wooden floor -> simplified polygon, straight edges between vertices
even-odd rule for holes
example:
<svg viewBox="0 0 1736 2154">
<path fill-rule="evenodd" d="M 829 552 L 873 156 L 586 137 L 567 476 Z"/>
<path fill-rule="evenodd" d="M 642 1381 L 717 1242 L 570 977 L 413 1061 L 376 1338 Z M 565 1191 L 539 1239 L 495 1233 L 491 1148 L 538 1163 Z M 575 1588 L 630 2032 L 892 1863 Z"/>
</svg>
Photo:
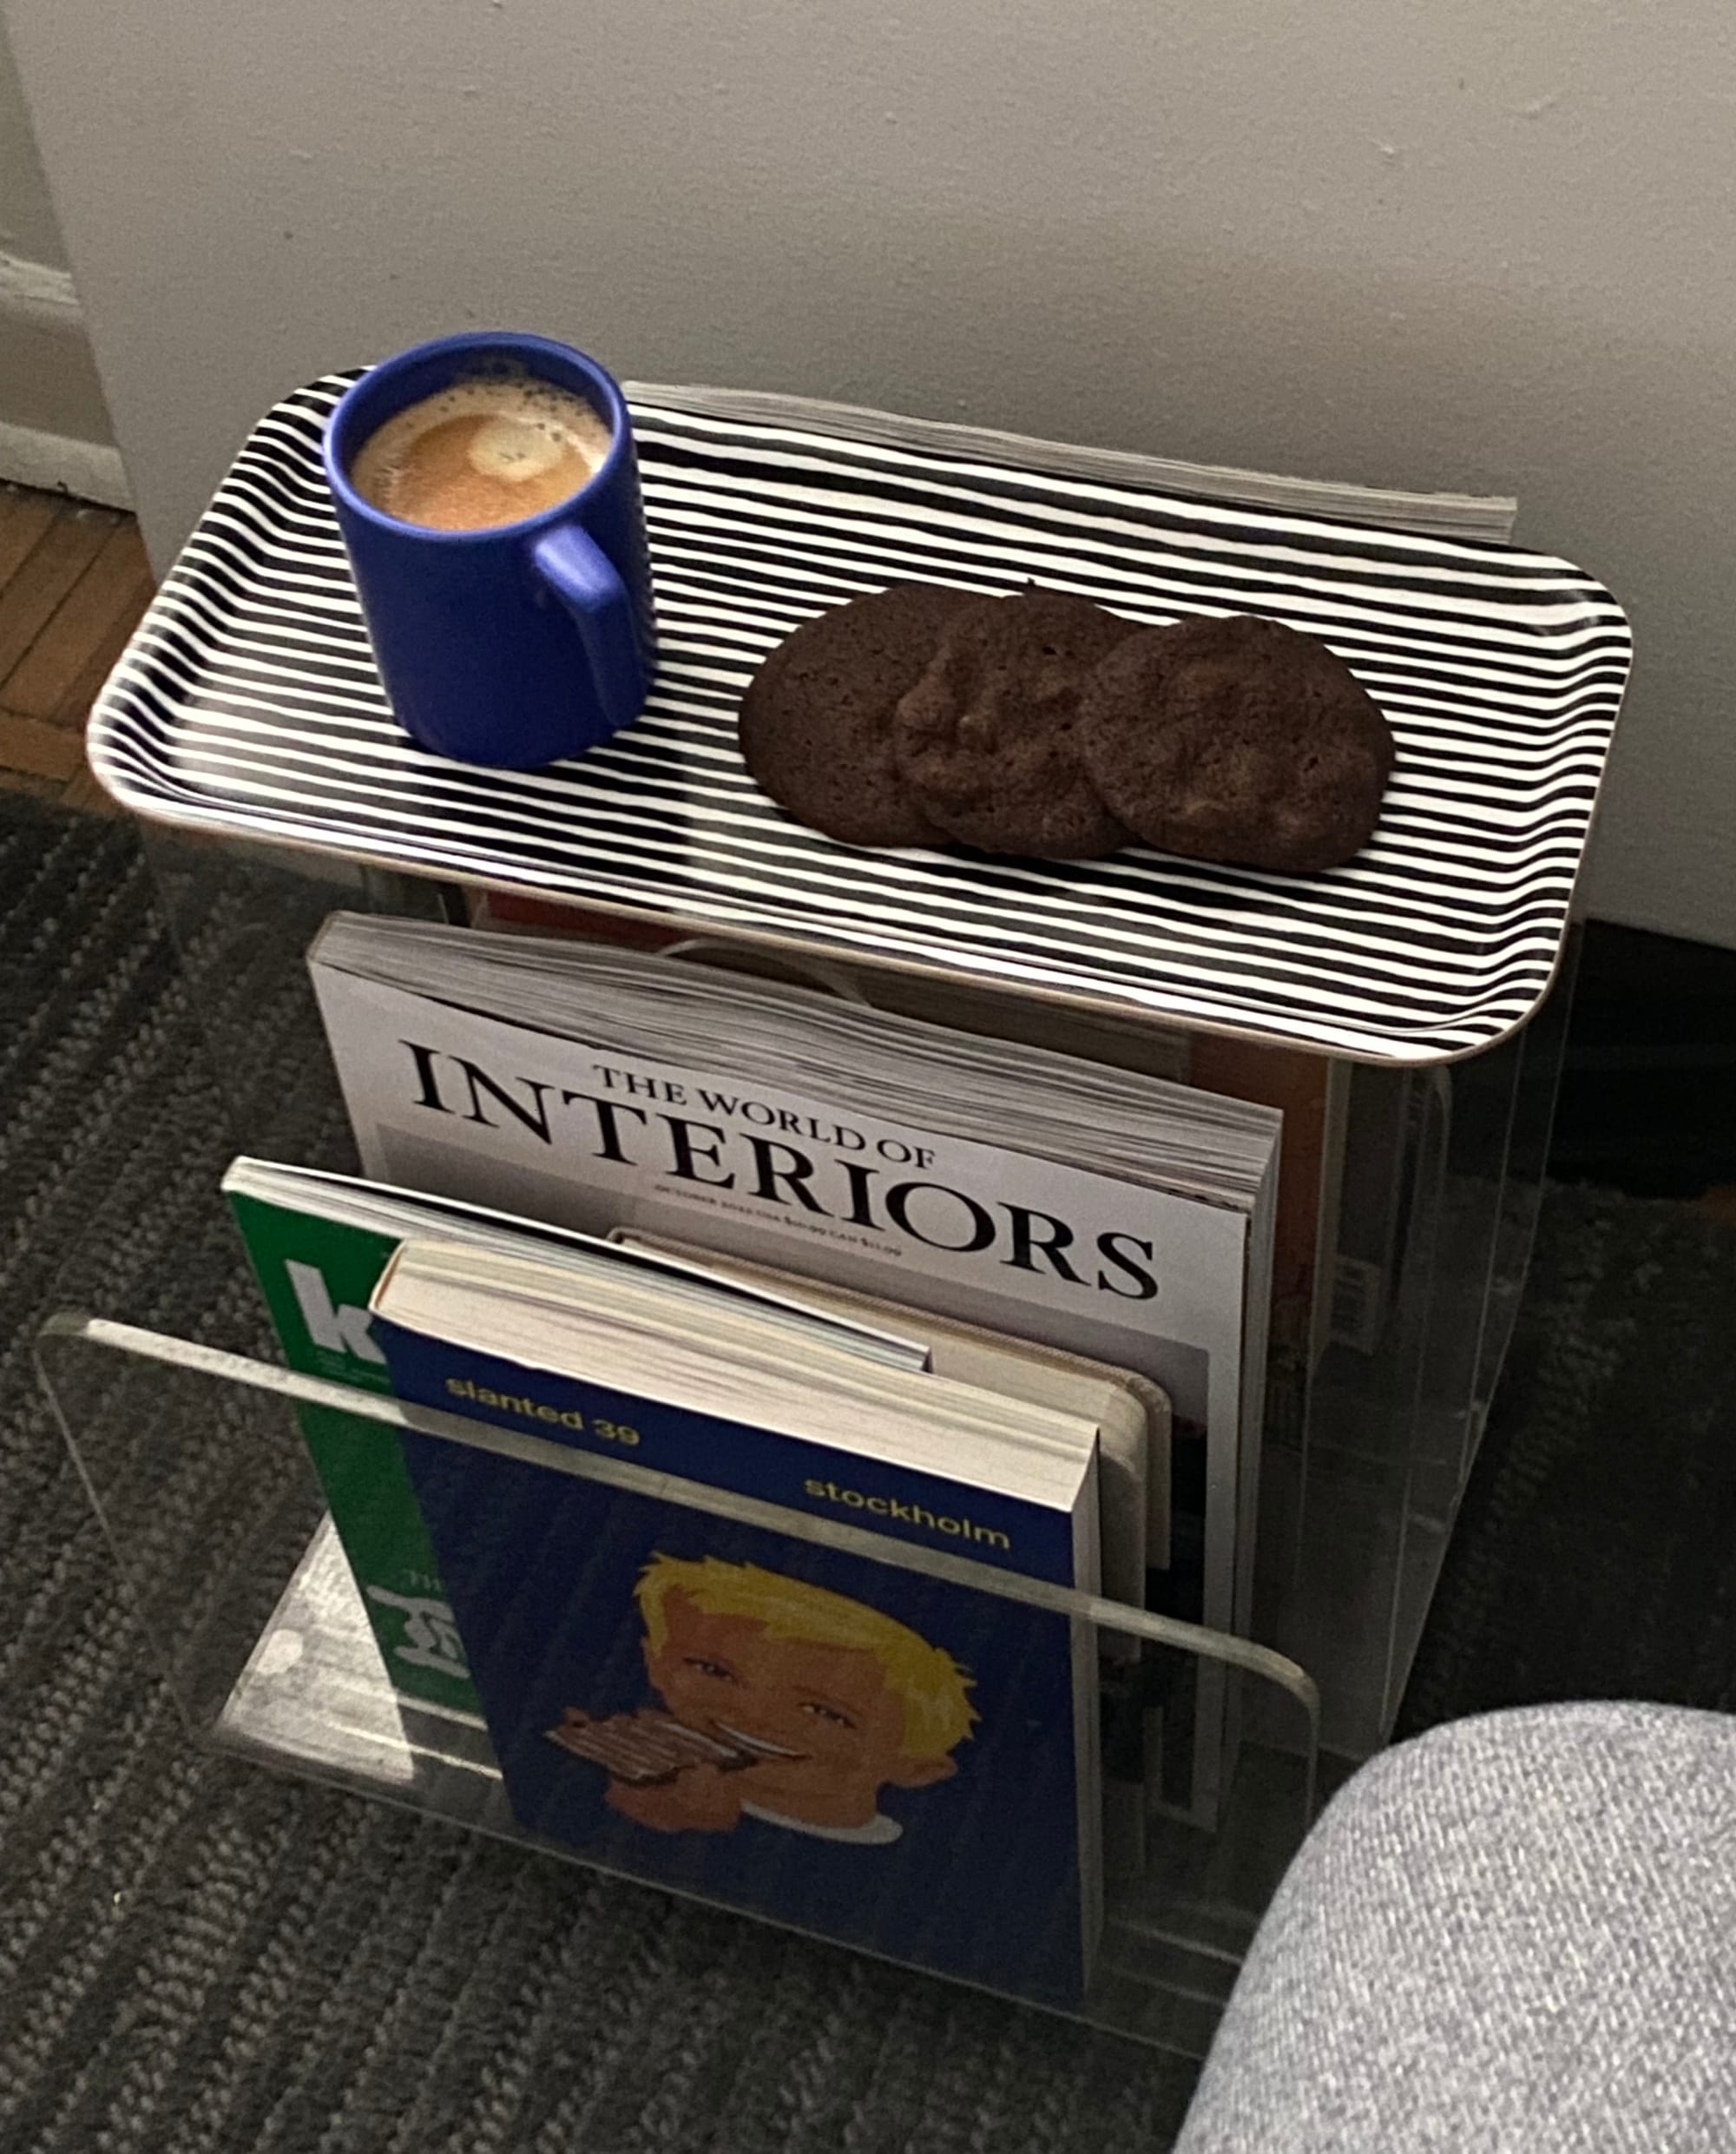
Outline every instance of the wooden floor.
<svg viewBox="0 0 1736 2154">
<path fill-rule="evenodd" d="M 0 790 L 20 790 L 100 812 L 111 807 L 84 762 L 83 728 L 91 703 L 148 602 L 155 585 L 134 518 L 123 513 L 13 485 L 0 484 Z"/>
</svg>

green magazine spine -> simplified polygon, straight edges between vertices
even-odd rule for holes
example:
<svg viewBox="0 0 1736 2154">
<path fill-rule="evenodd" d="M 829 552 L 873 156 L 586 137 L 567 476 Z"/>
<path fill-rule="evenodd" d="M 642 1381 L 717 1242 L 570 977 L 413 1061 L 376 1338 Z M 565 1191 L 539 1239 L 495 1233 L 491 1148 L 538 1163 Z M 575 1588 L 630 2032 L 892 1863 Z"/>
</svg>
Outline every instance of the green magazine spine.
<svg viewBox="0 0 1736 2154">
<path fill-rule="evenodd" d="M 374 1422 L 320 1406 L 298 1406 L 299 1427 L 392 1684 L 405 1697 L 448 1710 L 481 1713 L 445 1591 L 397 1437 Z M 385 1394 L 392 1389 L 388 1371 L 370 1335 L 366 1308 L 377 1281 L 397 1246 L 392 1238 L 326 1220 L 312 1214 L 232 1191 L 230 1202 L 290 1368 Z"/>
</svg>

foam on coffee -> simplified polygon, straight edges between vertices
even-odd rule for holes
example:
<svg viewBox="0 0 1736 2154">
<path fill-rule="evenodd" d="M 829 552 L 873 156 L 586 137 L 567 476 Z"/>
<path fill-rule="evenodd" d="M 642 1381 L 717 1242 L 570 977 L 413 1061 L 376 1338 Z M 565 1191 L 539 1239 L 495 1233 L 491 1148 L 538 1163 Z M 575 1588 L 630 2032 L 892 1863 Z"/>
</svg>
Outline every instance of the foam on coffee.
<svg viewBox="0 0 1736 2154">
<path fill-rule="evenodd" d="M 400 521 L 452 531 L 487 529 L 530 517 L 572 497 L 589 481 L 608 452 L 614 437 L 607 421 L 580 395 L 529 376 L 482 376 L 462 380 L 404 409 L 385 423 L 359 449 L 348 473 L 353 486 L 372 506 Z"/>
</svg>

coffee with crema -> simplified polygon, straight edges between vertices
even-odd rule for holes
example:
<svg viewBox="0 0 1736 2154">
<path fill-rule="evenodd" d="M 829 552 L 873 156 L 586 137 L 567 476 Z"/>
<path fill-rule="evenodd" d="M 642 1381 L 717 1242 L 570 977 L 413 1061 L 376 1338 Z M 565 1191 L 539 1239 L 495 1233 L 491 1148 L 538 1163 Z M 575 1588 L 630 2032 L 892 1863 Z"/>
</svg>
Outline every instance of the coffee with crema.
<svg viewBox="0 0 1736 2154">
<path fill-rule="evenodd" d="M 599 469 L 612 445 L 612 429 L 583 397 L 528 376 L 468 379 L 410 405 L 383 424 L 356 454 L 349 473 L 352 485 L 372 507 L 402 522 L 449 532 L 490 529 L 537 515 L 578 493 Z"/>
</svg>

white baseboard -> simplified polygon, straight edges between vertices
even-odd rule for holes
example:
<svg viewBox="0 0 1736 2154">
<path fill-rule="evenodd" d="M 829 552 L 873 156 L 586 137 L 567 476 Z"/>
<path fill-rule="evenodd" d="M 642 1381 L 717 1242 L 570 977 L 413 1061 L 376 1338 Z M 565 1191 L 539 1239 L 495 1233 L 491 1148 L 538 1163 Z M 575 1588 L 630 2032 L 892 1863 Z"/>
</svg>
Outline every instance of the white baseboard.
<svg viewBox="0 0 1736 2154">
<path fill-rule="evenodd" d="M 43 328 L 82 333 L 82 313 L 70 273 L 53 266 L 0 252 L 0 314 Z"/>
<path fill-rule="evenodd" d="M 66 494 L 116 508 L 130 507 L 130 498 L 119 452 L 108 445 L 56 434 L 0 420 L 0 479 Z M 62 269 L 0 252 L 0 325 L 9 321 L 67 338 L 82 338 L 82 312 L 70 273 Z"/>
<path fill-rule="evenodd" d="M 122 509 L 132 505 L 120 453 L 114 447 L 0 422 L 0 479 Z"/>
</svg>

